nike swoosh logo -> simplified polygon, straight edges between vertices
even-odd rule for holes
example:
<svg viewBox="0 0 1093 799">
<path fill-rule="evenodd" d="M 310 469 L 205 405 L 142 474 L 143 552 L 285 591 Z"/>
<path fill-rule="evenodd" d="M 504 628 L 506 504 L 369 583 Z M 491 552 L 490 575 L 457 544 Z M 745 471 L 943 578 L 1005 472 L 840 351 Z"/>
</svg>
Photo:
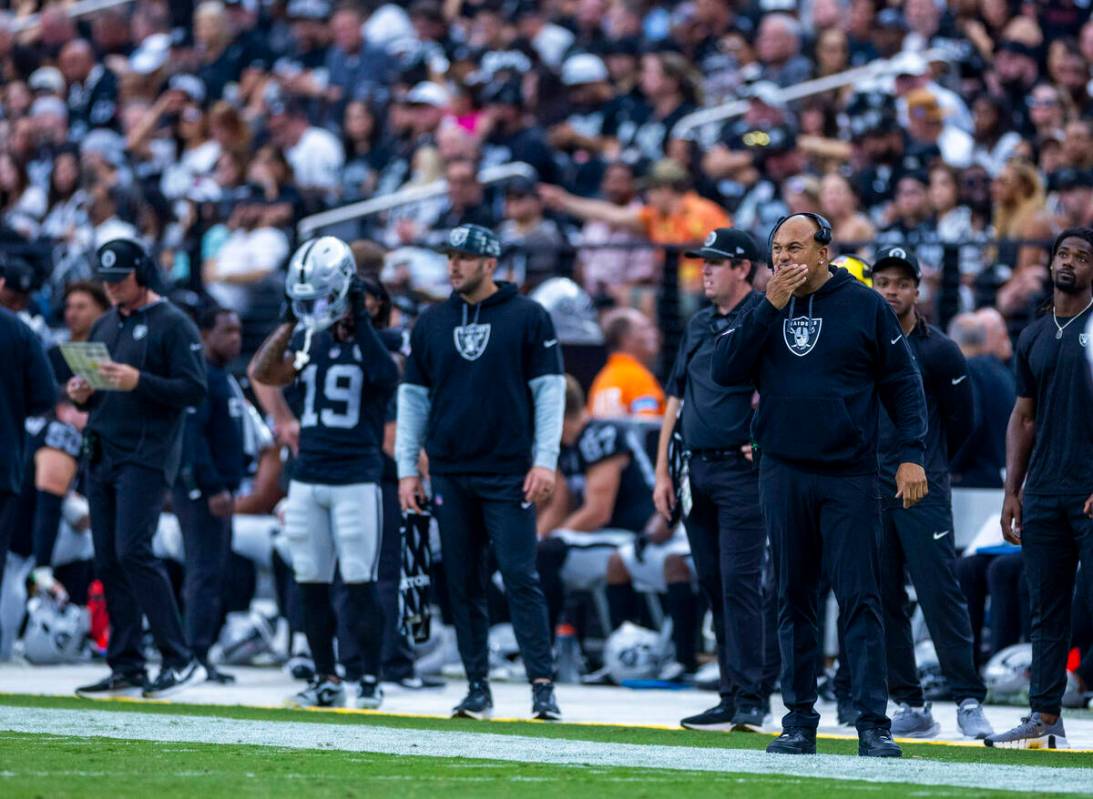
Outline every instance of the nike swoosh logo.
<svg viewBox="0 0 1093 799">
<path fill-rule="evenodd" d="M 549 348 L 553 347 L 558 344 L 558 339 L 552 339 L 544 342 L 544 347 Z"/>
<path fill-rule="evenodd" d="M 525 501 L 521 502 L 521 508 L 524 510 L 530 509 L 533 505 L 534 503 L 528 501 Z"/>
<path fill-rule="evenodd" d="M 735 332 L 736 328 L 732 328 L 719 335 L 719 338 L 724 337 L 731 334 Z"/>
<path fill-rule="evenodd" d="M 967 378 L 967 374 L 962 376 L 951 380 L 952 385 L 957 385 Z"/>
<path fill-rule="evenodd" d="M 946 536 L 950 533 L 950 530 L 946 530 L 942 532 L 937 532 L 933 533 L 933 540 L 939 540 Z"/>
<path fill-rule="evenodd" d="M 200 351 L 204 346 L 200 343 L 194 343 L 190 345 L 190 350 L 195 352 Z"/>
<path fill-rule="evenodd" d="M 890 344 L 894 345 L 896 343 L 902 338 L 902 334 L 890 341 Z"/>
</svg>

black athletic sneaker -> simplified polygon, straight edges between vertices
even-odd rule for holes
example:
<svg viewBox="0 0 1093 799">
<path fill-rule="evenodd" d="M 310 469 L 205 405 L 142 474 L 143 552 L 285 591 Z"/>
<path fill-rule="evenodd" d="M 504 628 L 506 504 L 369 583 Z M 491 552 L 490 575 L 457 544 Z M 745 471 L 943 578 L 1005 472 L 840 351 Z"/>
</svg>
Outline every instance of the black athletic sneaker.
<svg viewBox="0 0 1093 799">
<path fill-rule="evenodd" d="M 561 719 L 561 712 L 556 702 L 553 683 L 533 683 L 532 688 L 532 695 L 533 699 L 532 714 L 534 719 L 552 721 L 557 721 Z"/>
<path fill-rule="evenodd" d="M 788 727 L 766 747 L 766 752 L 770 753 L 799 755 L 816 753 L 816 734 L 814 730 Z"/>
<path fill-rule="evenodd" d="M 346 688 L 343 682 L 315 676 L 309 682 L 307 687 L 286 700 L 285 704 L 289 707 L 304 708 L 331 708 L 344 707 L 346 703 Z"/>
<path fill-rule="evenodd" d="M 859 756 L 868 757 L 891 758 L 898 758 L 902 757 L 902 751 L 898 744 L 893 740 L 889 731 L 885 729 L 875 728 L 859 731 Z"/>
<path fill-rule="evenodd" d="M 476 681 L 469 684 L 467 695 L 462 702 L 453 709 L 452 718 L 466 718 L 478 720 L 488 719 L 491 715 L 493 708 L 492 695 L 488 683 L 484 681 Z"/>
<path fill-rule="evenodd" d="M 188 687 L 204 682 L 207 677 L 206 669 L 195 659 L 185 666 L 180 668 L 175 668 L 164 666 L 157 677 L 143 692 L 143 698 L 162 699 L 171 696 Z"/>
<path fill-rule="evenodd" d="M 75 692 L 77 696 L 89 699 L 96 699 L 116 697 L 140 697 L 146 689 L 148 684 L 147 677 L 144 672 L 127 674 L 112 673 L 98 682 L 77 688 Z"/>
<path fill-rule="evenodd" d="M 357 708 L 362 709 L 378 709 L 382 704 L 384 697 L 384 692 L 378 681 L 373 677 L 365 677 L 359 681 L 357 696 L 355 702 Z"/>
<path fill-rule="evenodd" d="M 206 682 L 222 685 L 232 685 L 236 683 L 236 677 L 232 674 L 221 671 L 210 663 L 203 664 L 207 674 Z"/>
<path fill-rule="evenodd" d="M 733 730 L 737 731 L 752 732 L 760 732 L 763 726 L 766 714 L 763 707 L 741 707 L 737 710 L 732 719 Z"/>
<path fill-rule="evenodd" d="M 684 718 L 680 723 L 683 728 L 699 731 L 720 731 L 727 732 L 733 730 L 733 720 L 736 713 L 735 707 L 731 701 L 723 700 L 720 704 L 699 714 Z"/>
</svg>

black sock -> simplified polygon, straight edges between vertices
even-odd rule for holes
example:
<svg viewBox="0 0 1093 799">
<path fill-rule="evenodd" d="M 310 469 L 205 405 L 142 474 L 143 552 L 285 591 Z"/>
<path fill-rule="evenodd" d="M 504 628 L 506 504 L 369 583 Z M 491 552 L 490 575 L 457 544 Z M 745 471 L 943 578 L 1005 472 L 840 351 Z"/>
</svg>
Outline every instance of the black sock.
<svg viewBox="0 0 1093 799">
<path fill-rule="evenodd" d="M 33 554 L 36 567 L 50 567 L 52 563 L 52 554 L 59 532 L 59 527 L 61 519 L 63 497 L 43 490 L 37 490 L 36 495 L 35 513 L 33 523 Z"/>
<path fill-rule="evenodd" d="M 668 584 L 667 598 L 669 614 L 673 622 L 673 640 L 676 650 L 676 658 L 690 673 L 697 668 L 696 655 L 697 614 L 698 606 L 697 597 L 689 581 Z"/>
<path fill-rule="evenodd" d="M 635 593 L 630 583 L 622 584 L 607 584 L 606 593 L 612 630 L 616 629 L 624 623 L 634 617 L 635 603 Z"/>
<path fill-rule="evenodd" d="M 376 582 L 371 581 L 362 583 L 346 583 L 348 617 L 346 620 L 350 629 L 356 638 L 361 654 L 361 663 L 362 677 L 378 678 L 380 671 L 385 618 Z"/>
<path fill-rule="evenodd" d="M 298 583 L 303 609 L 303 624 L 315 666 L 315 674 L 323 677 L 336 675 L 334 649 L 336 622 L 331 602 L 330 585 L 326 583 Z"/>
</svg>

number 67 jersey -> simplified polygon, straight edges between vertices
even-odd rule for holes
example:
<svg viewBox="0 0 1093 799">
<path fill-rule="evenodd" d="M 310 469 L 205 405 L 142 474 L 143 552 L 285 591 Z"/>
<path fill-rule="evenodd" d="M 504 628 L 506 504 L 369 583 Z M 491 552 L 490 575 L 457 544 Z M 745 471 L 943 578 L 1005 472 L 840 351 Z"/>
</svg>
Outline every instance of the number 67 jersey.
<svg viewBox="0 0 1093 799">
<path fill-rule="evenodd" d="M 292 478 L 301 482 L 328 485 L 343 485 L 380 482 L 383 470 L 382 448 L 385 414 L 396 385 L 378 384 L 373 380 L 378 364 L 370 363 L 354 336 L 339 342 L 330 330 L 313 333 L 306 363 L 298 372 L 295 387 L 300 424 L 299 454 L 294 464 Z M 297 331 L 289 347 L 298 352 L 304 348 L 304 332 Z"/>
</svg>

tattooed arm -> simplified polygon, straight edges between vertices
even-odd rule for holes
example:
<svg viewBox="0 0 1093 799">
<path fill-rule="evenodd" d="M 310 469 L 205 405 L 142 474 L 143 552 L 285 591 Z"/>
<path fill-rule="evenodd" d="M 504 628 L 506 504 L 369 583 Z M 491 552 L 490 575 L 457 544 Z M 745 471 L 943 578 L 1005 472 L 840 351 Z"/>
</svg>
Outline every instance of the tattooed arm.
<svg viewBox="0 0 1093 799">
<path fill-rule="evenodd" d="M 292 384 L 296 377 L 296 370 L 294 366 L 294 354 L 287 349 L 294 330 L 294 324 L 282 323 L 270 334 L 253 357 L 248 369 L 248 376 L 253 382 L 269 386 L 283 387 Z"/>
</svg>

